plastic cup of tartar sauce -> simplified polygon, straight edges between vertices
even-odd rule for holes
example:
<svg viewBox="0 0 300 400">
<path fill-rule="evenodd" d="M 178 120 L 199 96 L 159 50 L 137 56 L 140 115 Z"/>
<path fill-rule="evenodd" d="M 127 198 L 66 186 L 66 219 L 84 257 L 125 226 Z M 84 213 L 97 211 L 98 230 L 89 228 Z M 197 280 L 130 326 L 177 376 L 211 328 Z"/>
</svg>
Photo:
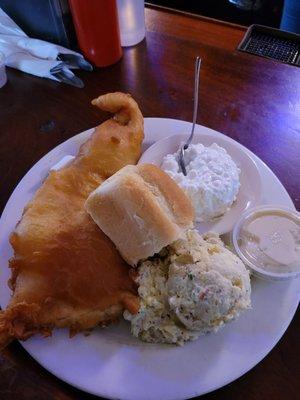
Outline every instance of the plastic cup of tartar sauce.
<svg viewBox="0 0 300 400">
<path fill-rule="evenodd" d="M 285 280 L 294 278 L 300 275 L 300 213 L 287 208 L 272 206 L 259 206 L 244 213 L 235 225 L 231 234 L 231 241 L 236 253 L 249 268 L 253 275 L 268 280 Z"/>
</svg>

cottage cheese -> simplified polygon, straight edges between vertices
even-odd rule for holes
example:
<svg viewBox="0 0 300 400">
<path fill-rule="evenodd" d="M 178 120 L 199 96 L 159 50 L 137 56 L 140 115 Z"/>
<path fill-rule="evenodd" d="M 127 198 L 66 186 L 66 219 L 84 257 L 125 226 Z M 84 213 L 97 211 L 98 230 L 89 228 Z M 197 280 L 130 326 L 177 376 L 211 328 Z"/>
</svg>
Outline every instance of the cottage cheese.
<svg viewBox="0 0 300 400">
<path fill-rule="evenodd" d="M 131 322 L 131 330 L 134 336 L 148 342 L 152 342 L 182 344 L 187 341 L 196 339 L 201 335 L 212 331 L 216 331 L 226 323 L 238 316 L 240 312 L 250 307 L 250 294 L 251 290 L 249 274 L 241 260 L 227 249 L 217 235 L 211 233 L 201 237 L 195 230 L 189 230 L 184 237 L 161 251 L 159 255 L 141 263 L 138 270 L 137 282 L 139 286 L 140 306 L 139 312 L 134 315 L 125 310 L 124 317 Z"/>
<path fill-rule="evenodd" d="M 187 176 L 183 175 L 178 166 L 178 153 L 166 155 L 163 159 L 161 167 L 170 177 L 176 181 L 189 197 L 195 209 L 196 217 L 196 221 L 208 221 L 224 214 L 231 206 L 235 200 L 240 186 L 239 176 L 240 171 L 225 149 L 214 143 L 210 146 L 206 147 L 200 143 L 198 144 L 191 144 L 185 152 L 185 156 Z"/>
</svg>

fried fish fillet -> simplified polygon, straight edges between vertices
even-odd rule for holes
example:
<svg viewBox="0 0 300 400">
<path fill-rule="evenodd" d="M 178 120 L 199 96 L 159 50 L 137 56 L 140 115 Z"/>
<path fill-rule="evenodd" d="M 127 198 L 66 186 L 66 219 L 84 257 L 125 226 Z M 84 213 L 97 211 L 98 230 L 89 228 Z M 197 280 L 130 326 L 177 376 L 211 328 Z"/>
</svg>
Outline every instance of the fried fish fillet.
<svg viewBox="0 0 300 400">
<path fill-rule="evenodd" d="M 11 300 L 7 308 L 0 313 L 0 345 L 4 346 L 12 337 L 23 340 L 38 332 L 46 336 L 51 335 L 53 328 L 69 327 L 71 333 L 89 329 L 102 324 L 106 324 L 120 316 L 125 308 L 135 313 L 138 309 L 138 299 L 133 282 L 129 276 L 129 267 L 121 258 L 113 244 L 96 225 L 84 209 L 84 203 L 90 193 L 106 179 L 127 164 L 135 164 L 140 156 L 143 137 L 143 118 L 137 104 L 130 96 L 123 93 L 110 93 L 97 98 L 91 102 L 101 109 L 115 114 L 113 118 L 98 126 L 89 140 L 81 146 L 78 154 L 71 164 L 57 171 L 52 171 L 39 189 L 30 203 L 25 207 L 22 218 L 11 235 L 10 242 L 14 250 L 14 257 L 9 261 L 12 273 L 9 285 L 13 292 Z"/>
</svg>

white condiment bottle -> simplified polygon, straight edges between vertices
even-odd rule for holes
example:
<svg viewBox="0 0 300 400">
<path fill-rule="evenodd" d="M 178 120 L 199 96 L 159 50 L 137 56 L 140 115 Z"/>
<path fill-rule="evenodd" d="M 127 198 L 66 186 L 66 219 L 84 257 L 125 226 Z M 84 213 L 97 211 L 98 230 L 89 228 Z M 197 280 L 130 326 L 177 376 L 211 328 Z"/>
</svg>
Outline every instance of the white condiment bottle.
<svg viewBox="0 0 300 400">
<path fill-rule="evenodd" d="M 126 47 L 135 45 L 143 40 L 145 36 L 145 21 L 144 0 L 117 0 L 118 13 L 120 33 L 121 39 L 121 46 Z"/>
</svg>

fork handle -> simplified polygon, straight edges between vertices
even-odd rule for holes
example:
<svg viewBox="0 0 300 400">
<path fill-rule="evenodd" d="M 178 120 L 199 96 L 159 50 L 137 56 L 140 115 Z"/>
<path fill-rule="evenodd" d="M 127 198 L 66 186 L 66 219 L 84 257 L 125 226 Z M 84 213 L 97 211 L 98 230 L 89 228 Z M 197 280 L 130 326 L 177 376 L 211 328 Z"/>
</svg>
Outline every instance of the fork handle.
<svg viewBox="0 0 300 400">
<path fill-rule="evenodd" d="M 195 62 L 195 68 L 194 89 L 194 100 L 193 119 L 193 123 L 191 133 L 185 145 L 184 146 L 185 149 L 187 149 L 193 139 L 195 127 L 197 119 L 198 108 L 199 88 L 199 80 L 201 63 L 201 59 L 198 55 Z"/>
</svg>

